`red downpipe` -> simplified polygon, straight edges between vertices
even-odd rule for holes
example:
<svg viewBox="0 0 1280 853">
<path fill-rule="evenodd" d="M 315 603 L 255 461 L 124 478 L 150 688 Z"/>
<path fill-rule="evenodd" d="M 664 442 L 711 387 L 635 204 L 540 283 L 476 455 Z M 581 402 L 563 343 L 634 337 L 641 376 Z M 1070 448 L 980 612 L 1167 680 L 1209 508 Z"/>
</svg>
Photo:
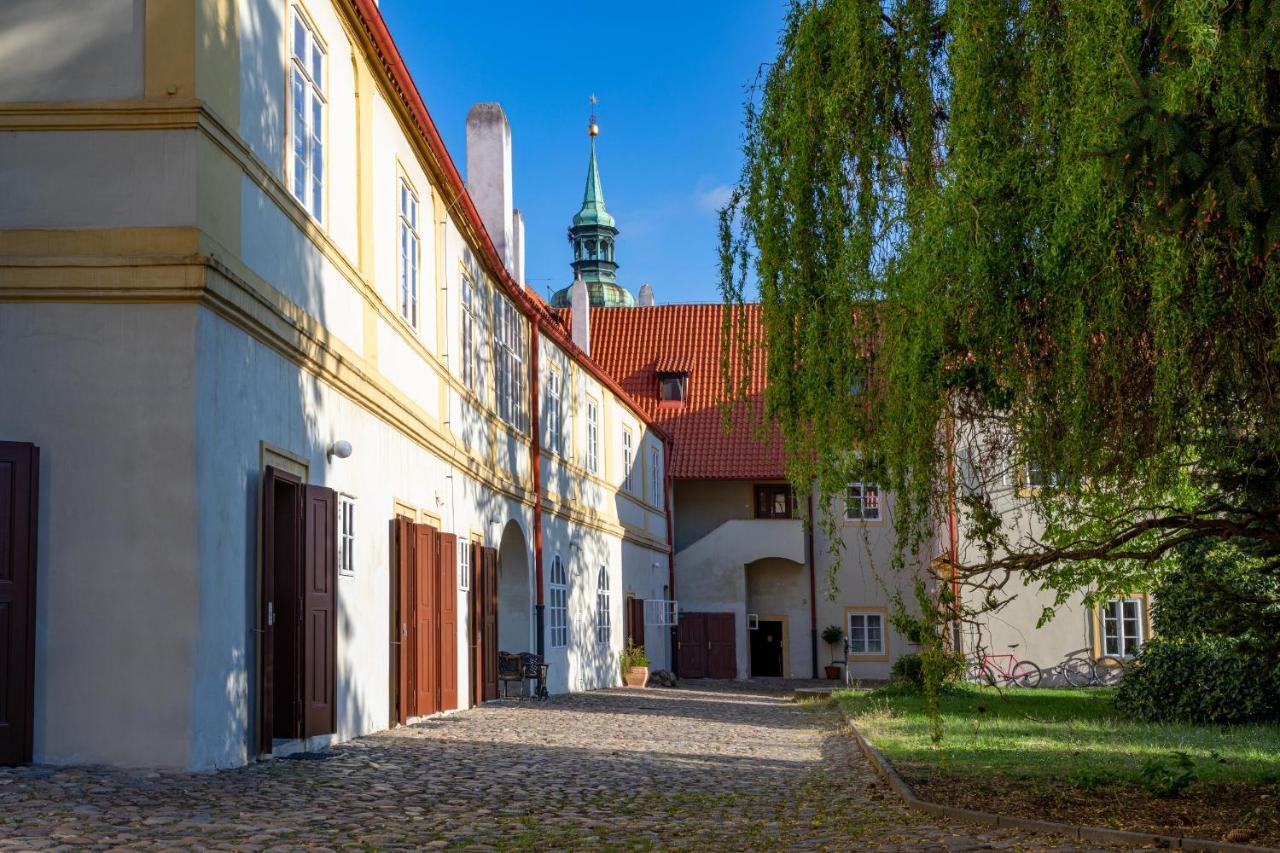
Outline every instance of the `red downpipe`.
<svg viewBox="0 0 1280 853">
<path fill-rule="evenodd" d="M 530 392 L 531 469 L 534 492 L 533 517 L 533 531 L 535 552 L 536 614 L 536 635 L 537 654 L 545 658 L 544 635 L 544 584 L 542 510 L 540 465 L 541 447 L 540 435 L 539 346 L 539 332 L 537 324 L 531 324 L 529 364 Z"/>
<path fill-rule="evenodd" d="M 674 501 L 672 469 L 672 441 L 663 435 L 664 455 L 664 474 L 666 498 L 665 510 L 668 541 L 668 600 L 676 601 L 674 530 Z M 676 658 L 677 628 L 673 626 L 671 630 L 671 640 L 669 644 L 669 654 L 670 658 L 668 668 L 673 674 L 676 670 Z"/>
</svg>

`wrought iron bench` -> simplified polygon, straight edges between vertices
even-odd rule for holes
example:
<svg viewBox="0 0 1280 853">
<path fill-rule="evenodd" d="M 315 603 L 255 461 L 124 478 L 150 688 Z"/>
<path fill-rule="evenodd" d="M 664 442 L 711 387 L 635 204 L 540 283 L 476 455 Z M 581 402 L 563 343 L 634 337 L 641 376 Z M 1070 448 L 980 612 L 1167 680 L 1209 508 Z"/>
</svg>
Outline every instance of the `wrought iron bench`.
<svg viewBox="0 0 1280 853">
<path fill-rule="evenodd" d="M 498 677 L 502 698 L 510 698 L 508 684 L 515 683 L 520 684 L 520 698 L 534 697 L 545 700 L 549 695 L 546 683 L 549 666 L 539 655 L 528 653 L 515 653 L 499 652 L 498 669 Z"/>
</svg>

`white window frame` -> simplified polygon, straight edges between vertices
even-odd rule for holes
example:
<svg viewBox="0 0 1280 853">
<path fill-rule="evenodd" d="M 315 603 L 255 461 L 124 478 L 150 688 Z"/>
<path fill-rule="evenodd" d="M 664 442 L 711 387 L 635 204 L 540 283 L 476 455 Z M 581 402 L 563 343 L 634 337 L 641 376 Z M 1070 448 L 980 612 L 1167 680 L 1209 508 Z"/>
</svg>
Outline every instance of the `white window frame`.
<svg viewBox="0 0 1280 853">
<path fill-rule="evenodd" d="M 607 566 L 602 565 L 598 571 L 597 582 L 596 640 L 599 645 L 610 645 L 612 638 L 611 601 L 609 580 Z"/>
<path fill-rule="evenodd" d="M 338 493 L 337 558 L 338 571 L 341 576 L 355 577 L 356 497 L 343 493 Z"/>
<path fill-rule="evenodd" d="M 859 482 L 850 482 L 846 488 L 845 501 L 845 521 L 878 521 L 883 519 L 883 493 L 878 484 Z M 874 496 L 870 502 L 867 500 L 869 494 Z"/>
<path fill-rule="evenodd" d="M 320 222 L 324 222 L 324 166 L 327 146 L 326 129 L 327 104 L 325 80 L 328 66 L 327 50 L 314 24 L 300 5 L 294 2 L 290 7 L 290 54 L 288 87 L 289 109 L 287 123 L 288 150 L 286 154 L 288 186 L 292 195 L 313 218 Z"/>
<path fill-rule="evenodd" d="M 622 435 L 623 475 L 622 488 L 629 493 L 634 494 L 633 466 L 634 462 L 633 453 L 633 433 L 629 428 L 623 427 Z"/>
<path fill-rule="evenodd" d="M 549 638 L 551 648 L 567 648 L 569 635 L 569 614 L 568 603 L 569 593 L 568 576 L 560 555 L 555 553 L 551 565 L 549 591 L 549 611 L 550 625 Z"/>
<path fill-rule="evenodd" d="M 548 367 L 547 376 L 547 389 L 546 412 L 547 444 L 548 449 L 555 453 L 563 455 L 562 408 L 562 398 L 563 376 L 559 368 L 553 365 Z"/>
<path fill-rule="evenodd" d="M 398 302 L 400 316 L 413 328 L 418 329 L 419 309 L 419 277 L 421 257 L 421 242 L 418 228 L 419 198 L 414 187 L 404 175 L 400 175 L 398 181 L 398 235 L 397 260 L 399 271 Z"/>
<path fill-rule="evenodd" d="M 664 505 L 664 498 L 662 486 L 660 449 L 656 447 L 650 447 L 650 484 L 651 488 L 650 503 L 661 510 Z"/>
<path fill-rule="evenodd" d="M 472 543 L 470 539 L 461 537 L 457 540 L 458 554 L 458 586 L 460 591 L 469 591 L 471 584 L 471 561 Z"/>
<path fill-rule="evenodd" d="M 481 396 L 480 369 L 480 354 L 481 342 L 479 316 L 477 309 L 477 303 L 481 298 L 476 286 L 466 274 L 461 276 L 460 290 L 461 316 L 460 342 L 462 379 L 464 386 L 477 395 Z"/>
<path fill-rule="evenodd" d="M 520 432 L 526 432 L 528 428 L 524 397 L 526 381 L 524 370 L 524 318 L 506 296 L 495 289 L 493 302 L 494 310 L 493 356 L 495 367 L 496 410 L 500 419 Z"/>
<path fill-rule="evenodd" d="M 884 613 L 877 610 L 851 610 L 846 613 L 846 632 L 848 655 L 852 657 L 880 657 L 886 655 L 886 641 L 884 627 Z M 875 636 L 876 648 L 872 648 L 871 641 L 872 637 L 871 624 L 874 619 L 875 625 Z M 856 649 L 855 634 L 858 638 L 861 650 Z M 855 621 L 859 623 L 855 629 Z"/>
<path fill-rule="evenodd" d="M 1102 655 L 1126 659 L 1135 657 L 1145 641 L 1144 608 L 1142 599 L 1134 597 L 1110 599 L 1101 605 L 1100 621 L 1102 632 Z M 1126 611 L 1132 610 L 1132 618 Z"/>
<path fill-rule="evenodd" d="M 599 474 L 599 404 L 594 398 L 588 397 L 586 405 L 587 413 L 587 429 L 586 468 L 592 474 Z"/>
</svg>

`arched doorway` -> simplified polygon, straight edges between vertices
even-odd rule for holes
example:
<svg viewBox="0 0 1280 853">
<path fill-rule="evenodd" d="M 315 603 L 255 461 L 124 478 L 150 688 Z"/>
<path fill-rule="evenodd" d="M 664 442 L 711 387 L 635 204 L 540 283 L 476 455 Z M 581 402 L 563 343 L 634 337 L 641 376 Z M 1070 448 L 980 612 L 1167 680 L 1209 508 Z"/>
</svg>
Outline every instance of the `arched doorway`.
<svg viewBox="0 0 1280 853">
<path fill-rule="evenodd" d="M 536 647 L 533 634 L 533 598 L 527 541 L 518 523 L 511 519 L 504 528 L 498 551 L 498 647 L 500 651 L 516 653 L 534 651 Z"/>
</svg>

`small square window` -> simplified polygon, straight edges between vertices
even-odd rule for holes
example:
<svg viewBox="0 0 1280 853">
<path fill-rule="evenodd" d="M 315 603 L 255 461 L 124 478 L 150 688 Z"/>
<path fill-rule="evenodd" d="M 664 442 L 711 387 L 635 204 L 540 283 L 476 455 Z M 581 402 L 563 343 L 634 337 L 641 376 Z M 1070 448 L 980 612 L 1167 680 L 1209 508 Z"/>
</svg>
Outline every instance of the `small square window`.
<svg viewBox="0 0 1280 853">
<path fill-rule="evenodd" d="M 347 495 L 339 495 L 338 512 L 338 571 L 345 576 L 355 576 L 355 546 L 356 502 L 355 498 Z"/>
<path fill-rule="evenodd" d="M 686 400 L 689 374 L 685 373 L 659 373 L 660 389 L 660 400 L 667 402 L 682 402 Z"/>
</svg>

